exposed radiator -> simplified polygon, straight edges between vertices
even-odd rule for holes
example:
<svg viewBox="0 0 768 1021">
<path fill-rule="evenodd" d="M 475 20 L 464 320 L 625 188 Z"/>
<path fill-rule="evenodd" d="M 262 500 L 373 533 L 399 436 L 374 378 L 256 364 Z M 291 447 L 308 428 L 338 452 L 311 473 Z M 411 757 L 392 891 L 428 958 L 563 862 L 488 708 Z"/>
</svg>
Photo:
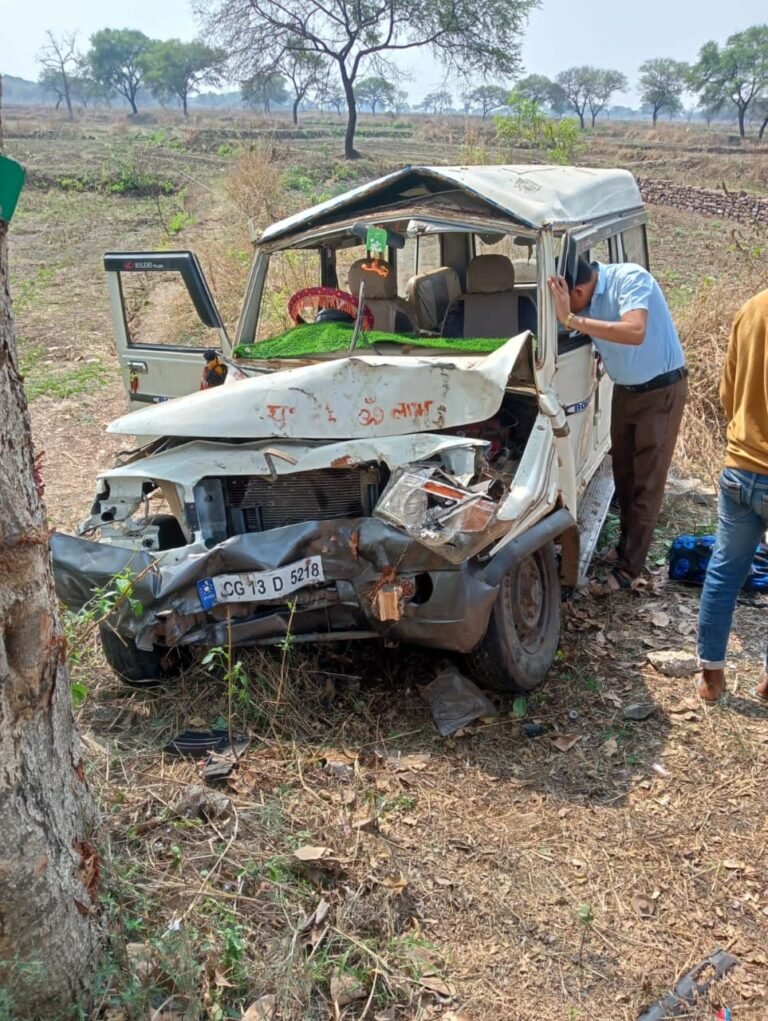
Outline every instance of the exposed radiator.
<svg viewBox="0 0 768 1021">
<path fill-rule="evenodd" d="M 266 530 L 303 521 L 324 520 L 346 517 L 370 516 L 379 494 L 379 475 L 375 468 L 364 467 L 351 469 L 322 469 L 300 473 L 281 475 L 273 482 L 260 476 L 241 476 L 222 479 L 230 533 L 234 534 Z"/>
</svg>

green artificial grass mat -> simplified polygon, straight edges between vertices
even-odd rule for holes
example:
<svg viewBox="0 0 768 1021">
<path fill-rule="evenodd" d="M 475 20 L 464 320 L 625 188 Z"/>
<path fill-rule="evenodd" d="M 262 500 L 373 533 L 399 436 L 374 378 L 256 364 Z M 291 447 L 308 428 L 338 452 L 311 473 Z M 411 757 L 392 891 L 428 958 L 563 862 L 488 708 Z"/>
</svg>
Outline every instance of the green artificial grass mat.
<svg viewBox="0 0 768 1021">
<path fill-rule="evenodd" d="M 330 322 L 315 324 L 306 324 L 295 327 L 278 336 L 269 338 L 254 344 L 240 344 L 234 350 L 235 357 L 246 359 L 265 359 L 299 357 L 338 352 L 348 351 L 354 328 L 353 324 Z M 506 343 L 506 339 L 425 337 L 414 334 L 398 334 L 379 331 L 361 332 L 356 347 L 356 351 L 369 350 L 382 343 L 394 343 L 399 345 L 473 353 L 491 353 Z"/>
</svg>

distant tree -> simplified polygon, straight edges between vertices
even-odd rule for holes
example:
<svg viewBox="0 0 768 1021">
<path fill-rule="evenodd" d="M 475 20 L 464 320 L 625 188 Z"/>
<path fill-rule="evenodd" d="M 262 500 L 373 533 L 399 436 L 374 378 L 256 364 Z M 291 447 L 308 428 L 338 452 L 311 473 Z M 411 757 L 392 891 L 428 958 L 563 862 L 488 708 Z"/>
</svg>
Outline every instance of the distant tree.
<svg viewBox="0 0 768 1021">
<path fill-rule="evenodd" d="M 396 88 L 389 80 L 382 76 L 372 76 L 360 80 L 354 90 L 358 103 L 363 106 L 368 106 L 374 116 L 378 107 L 394 106 L 396 93 Z"/>
<path fill-rule="evenodd" d="M 284 77 L 280 73 L 273 70 L 266 70 L 252 76 L 241 83 L 241 92 L 244 103 L 253 106 L 260 105 L 267 114 L 271 112 L 272 105 L 279 106 L 284 106 L 288 103 L 289 98 Z"/>
<path fill-rule="evenodd" d="M 394 93 L 393 108 L 395 113 L 400 114 L 406 112 L 410 109 L 408 99 L 408 93 L 406 90 L 396 88 Z"/>
<path fill-rule="evenodd" d="M 112 89 L 95 80 L 90 74 L 87 64 L 82 59 L 78 68 L 78 74 L 71 79 L 71 93 L 73 101 L 79 102 L 85 109 L 90 105 L 98 106 L 104 104 L 108 106 L 114 97 L 114 93 Z"/>
<path fill-rule="evenodd" d="M 334 84 L 326 74 L 315 86 L 315 100 L 319 105 L 321 110 L 327 106 L 336 110 L 338 116 L 340 116 L 346 102 L 346 98 L 344 93 L 340 86 Z"/>
<path fill-rule="evenodd" d="M 520 98 L 531 100 L 542 108 L 550 104 L 554 82 L 546 76 L 538 74 L 531 74 L 516 82 L 515 91 Z"/>
<path fill-rule="evenodd" d="M 139 57 L 139 66 L 143 74 L 144 83 L 159 100 L 174 98 L 180 103 L 184 116 L 188 116 L 188 98 L 203 85 L 215 86 L 221 83 L 227 54 L 224 50 L 210 47 L 200 41 L 182 42 L 176 38 L 152 43 Z"/>
<path fill-rule="evenodd" d="M 446 90 L 436 90 L 425 95 L 419 106 L 424 112 L 436 115 L 444 113 L 451 108 L 453 100 L 451 94 Z"/>
<path fill-rule="evenodd" d="M 354 145 L 357 117 L 355 84 L 377 57 L 425 47 L 447 68 L 459 68 L 464 74 L 479 73 L 511 78 L 520 68 L 520 39 L 530 11 L 539 5 L 539 0 L 417 0 L 311 0 L 197 0 L 203 10 L 209 10 L 208 31 L 224 45 L 241 74 L 248 78 L 266 67 L 275 67 L 286 48 L 298 45 L 314 50 L 335 64 L 346 98 L 348 114 L 344 148 L 346 158 L 357 157 Z"/>
<path fill-rule="evenodd" d="M 311 89 L 315 87 L 323 76 L 325 61 L 321 55 L 303 46 L 286 49 L 275 69 L 289 82 L 293 90 L 292 119 L 294 124 L 298 124 L 298 108 Z"/>
<path fill-rule="evenodd" d="M 485 84 L 477 87 L 464 94 L 463 98 L 466 106 L 471 110 L 478 110 L 483 120 L 486 118 L 487 114 L 504 105 L 507 101 L 510 89 L 502 86 Z"/>
<path fill-rule="evenodd" d="M 659 113 L 665 109 L 671 115 L 682 112 L 683 106 L 681 98 L 688 84 L 690 69 L 687 64 L 668 58 L 655 58 L 644 62 L 640 68 L 640 87 L 641 99 L 650 109 L 654 126 L 656 126 Z"/>
<path fill-rule="evenodd" d="M 66 106 L 69 120 L 73 120 L 72 87 L 72 79 L 76 76 L 80 58 L 76 51 L 76 33 L 64 34 L 60 37 L 55 36 L 52 30 L 47 30 L 46 35 L 48 41 L 36 58 L 42 69 L 39 79 L 40 85 L 57 96 L 56 109 L 64 102 Z"/>
<path fill-rule="evenodd" d="M 605 69 L 596 69 L 588 101 L 591 115 L 591 124 L 594 128 L 597 117 L 605 108 L 613 94 L 618 91 L 626 91 L 630 86 L 627 78 L 622 72 Z"/>
<path fill-rule="evenodd" d="M 759 25 L 730 36 L 721 49 L 715 41 L 707 42 L 700 50 L 698 60 L 690 72 L 691 87 L 700 94 L 700 106 L 705 110 L 718 111 L 730 103 L 736 107 L 740 136 L 745 138 L 747 116 L 750 106 L 768 87 L 768 25 Z"/>
<path fill-rule="evenodd" d="M 586 109 L 590 110 L 592 127 L 599 113 L 605 108 L 611 97 L 617 91 L 622 91 L 628 88 L 627 76 L 618 71 L 596 68 L 589 66 L 568 68 L 557 76 L 556 83 L 562 88 L 566 102 L 577 114 L 581 128 L 584 129 Z"/>
<path fill-rule="evenodd" d="M 91 47 L 86 58 L 92 77 L 106 87 L 124 97 L 129 104 L 134 114 L 138 112 L 136 98 L 143 80 L 143 59 L 153 42 L 141 31 L 129 29 L 104 29 L 91 36 L 90 41 Z"/>
</svg>

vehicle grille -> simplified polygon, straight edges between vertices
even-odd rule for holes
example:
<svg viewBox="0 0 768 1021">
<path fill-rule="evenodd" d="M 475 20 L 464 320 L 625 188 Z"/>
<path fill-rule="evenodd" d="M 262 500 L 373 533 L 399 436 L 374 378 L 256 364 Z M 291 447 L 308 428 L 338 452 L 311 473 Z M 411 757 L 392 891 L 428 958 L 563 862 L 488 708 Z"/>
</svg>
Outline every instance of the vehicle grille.
<svg viewBox="0 0 768 1021">
<path fill-rule="evenodd" d="M 247 476 L 225 478 L 223 482 L 230 532 L 236 534 L 266 530 L 305 521 L 352 517 L 369 516 L 378 498 L 379 490 L 378 470 L 364 467 L 351 469 L 323 469 L 281 476 L 273 482 L 263 477 Z"/>
</svg>

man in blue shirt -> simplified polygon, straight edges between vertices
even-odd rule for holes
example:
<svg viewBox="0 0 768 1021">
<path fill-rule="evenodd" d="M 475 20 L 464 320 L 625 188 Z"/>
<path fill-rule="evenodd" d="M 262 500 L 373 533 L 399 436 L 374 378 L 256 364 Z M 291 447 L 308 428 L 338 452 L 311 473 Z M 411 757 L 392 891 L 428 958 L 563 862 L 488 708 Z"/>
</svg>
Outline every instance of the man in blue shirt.
<svg viewBox="0 0 768 1021">
<path fill-rule="evenodd" d="M 641 574 L 652 540 L 687 396 L 687 372 L 684 353 L 660 286 L 646 269 L 633 263 L 603 264 L 578 260 L 573 279 L 549 278 L 558 318 L 569 329 L 591 337 L 614 384 L 611 426 L 613 472 L 620 513 L 620 535 L 605 588 L 607 592 L 631 588 Z"/>
</svg>

